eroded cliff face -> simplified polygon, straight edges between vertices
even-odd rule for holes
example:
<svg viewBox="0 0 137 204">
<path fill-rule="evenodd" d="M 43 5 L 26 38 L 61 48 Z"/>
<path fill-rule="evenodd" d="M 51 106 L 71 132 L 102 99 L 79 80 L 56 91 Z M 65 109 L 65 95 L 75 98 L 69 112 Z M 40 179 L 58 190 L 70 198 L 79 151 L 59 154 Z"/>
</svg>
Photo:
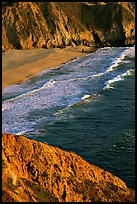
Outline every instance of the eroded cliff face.
<svg viewBox="0 0 137 204">
<path fill-rule="evenodd" d="M 101 2 L 97 3 L 79 2 L 14 2 L 12 3 L 3 3 L 2 10 L 2 49 L 5 50 L 13 48 L 19 49 L 42 48 L 40 47 L 48 48 L 52 47 L 72 45 L 73 46 L 82 44 L 88 46 L 114 46 L 133 45 L 135 42 L 135 15 L 134 2 L 118 2 L 110 3 Z"/>
<path fill-rule="evenodd" d="M 135 201 L 134 191 L 128 189 L 124 182 L 117 177 L 107 172 L 92 164 L 90 164 L 84 160 L 76 154 L 72 152 L 68 152 L 61 150 L 57 147 L 53 147 L 47 144 L 28 139 L 22 136 L 16 136 L 9 134 L 2 133 L 2 198 L 3 202 L 74 202 L 121 202 L 130 202 Z"/>
</svg>

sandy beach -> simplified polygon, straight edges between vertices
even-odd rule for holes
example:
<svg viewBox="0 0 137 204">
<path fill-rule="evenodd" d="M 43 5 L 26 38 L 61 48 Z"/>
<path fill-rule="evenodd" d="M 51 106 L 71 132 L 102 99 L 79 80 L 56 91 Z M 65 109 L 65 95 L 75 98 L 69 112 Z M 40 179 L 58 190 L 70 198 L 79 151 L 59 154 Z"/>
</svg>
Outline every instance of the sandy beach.
<svg viewBox="0 0 137 204">
<path fill-rule="evenodd" d="M 96 48 L 86 47 L 84 46 L 72 47 L 68 47 L 61 49 L 62 48 L 57 48 L 43 49 L 45 48 L 26 50 L 17 50 L 13 49 L 5 52 L 6 53 L 2 53 L 2 89 L 3 91 L 5 87 L 10 85 L 22 83 L 32 77 L 36 75 L 41 71 L 60 66 L 60 65 L 78 57 L 86 55 L 88 53 L 82 53 L 82 49 L 86 50 L 87 51 L 92 50 L 93 52 L 97 49 Z"/>
</svg>

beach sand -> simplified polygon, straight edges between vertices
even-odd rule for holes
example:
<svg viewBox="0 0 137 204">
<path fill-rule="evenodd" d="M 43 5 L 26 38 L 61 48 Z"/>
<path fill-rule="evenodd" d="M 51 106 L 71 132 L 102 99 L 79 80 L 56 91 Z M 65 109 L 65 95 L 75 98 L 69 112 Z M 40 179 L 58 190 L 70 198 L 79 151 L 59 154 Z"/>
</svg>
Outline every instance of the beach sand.
<svg viewBox="0 0 137 204">
<path fill-rule="evenodd" d="M 6 53 L 2 53 L 2 89 L 3 91 L 5 87 L 10 85 L 23 83 L 31 77 L 35 76 L 41 71 L 60 66 L 60 65 L 78 57 L 86 55 L 86 53 L 82 53 L 82 49 L 86 50 L 87 51 L 92 50 L 93 52 L 97 49 L 95 48 L 81 46 L 73 47 L 69 46 L 63 49 L 59 48 L 55 48 L 43 49 L 45 48 L 26 50 L 17 50 L 13 49 L 5 52 Z"/>
</svg>

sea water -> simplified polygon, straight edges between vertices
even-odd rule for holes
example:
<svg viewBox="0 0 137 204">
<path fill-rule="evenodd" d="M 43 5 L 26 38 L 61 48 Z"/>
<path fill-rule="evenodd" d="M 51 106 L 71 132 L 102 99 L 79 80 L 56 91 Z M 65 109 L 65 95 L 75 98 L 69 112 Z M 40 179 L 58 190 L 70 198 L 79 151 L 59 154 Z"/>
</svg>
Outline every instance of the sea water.
<svg viewBox="0 0 137 204">
<path fill-rule="evenodd" d="M 2 94 L 2 131 L 19 135 L 23 135 L 29 138 L 56 146 L 67 151 L 73 151 L 89 162 L 99 166 L 104 169 L 121 178 L 129 188 L 135 188 L 135 46 L 133 47 L 107 47 L 98 49 L 97 51 L 76 59 L 57 68 L 43 72 L 24 83 L 19 85 L 14 85 L 6 87 Z"/>
</svg>

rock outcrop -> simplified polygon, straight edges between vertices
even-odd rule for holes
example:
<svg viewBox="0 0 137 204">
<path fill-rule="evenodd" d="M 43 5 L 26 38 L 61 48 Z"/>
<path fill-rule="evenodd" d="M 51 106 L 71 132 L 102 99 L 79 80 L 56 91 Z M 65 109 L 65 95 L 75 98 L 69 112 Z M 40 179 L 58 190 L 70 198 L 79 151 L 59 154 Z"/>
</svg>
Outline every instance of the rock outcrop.
<svg viewBox="0 0 137 204">
<path fill-rule="evenodd" d="M 99 47 L 102 46 L 118 46 L 133 45 L 135 42 L 135 2 L 89 2 L 22 2 L 3 2 L 2 7 L 2 49 L 6 50 L 14 48 L 17 49 L 46 48 L 71 45 L 72 46 L 78 45 L 95 46 Z"/>
<path fill-rule="evenodd" d="M 68 152 L 61 150 L 57 147 L 53 147 L 47 144 L 28 139 L 22 136 L 17 136 L 9 134 L 2 133 L 2 198 L 3 202 L 79 202 L 77 201 L 86 202 L 130 202 L 135 201 L 134 191 L 128 188 L 122 180 L 106 171 L 105 171 L 94 165 L 87 162 L 79 156 L 72 152 Z"/>
</svg>

